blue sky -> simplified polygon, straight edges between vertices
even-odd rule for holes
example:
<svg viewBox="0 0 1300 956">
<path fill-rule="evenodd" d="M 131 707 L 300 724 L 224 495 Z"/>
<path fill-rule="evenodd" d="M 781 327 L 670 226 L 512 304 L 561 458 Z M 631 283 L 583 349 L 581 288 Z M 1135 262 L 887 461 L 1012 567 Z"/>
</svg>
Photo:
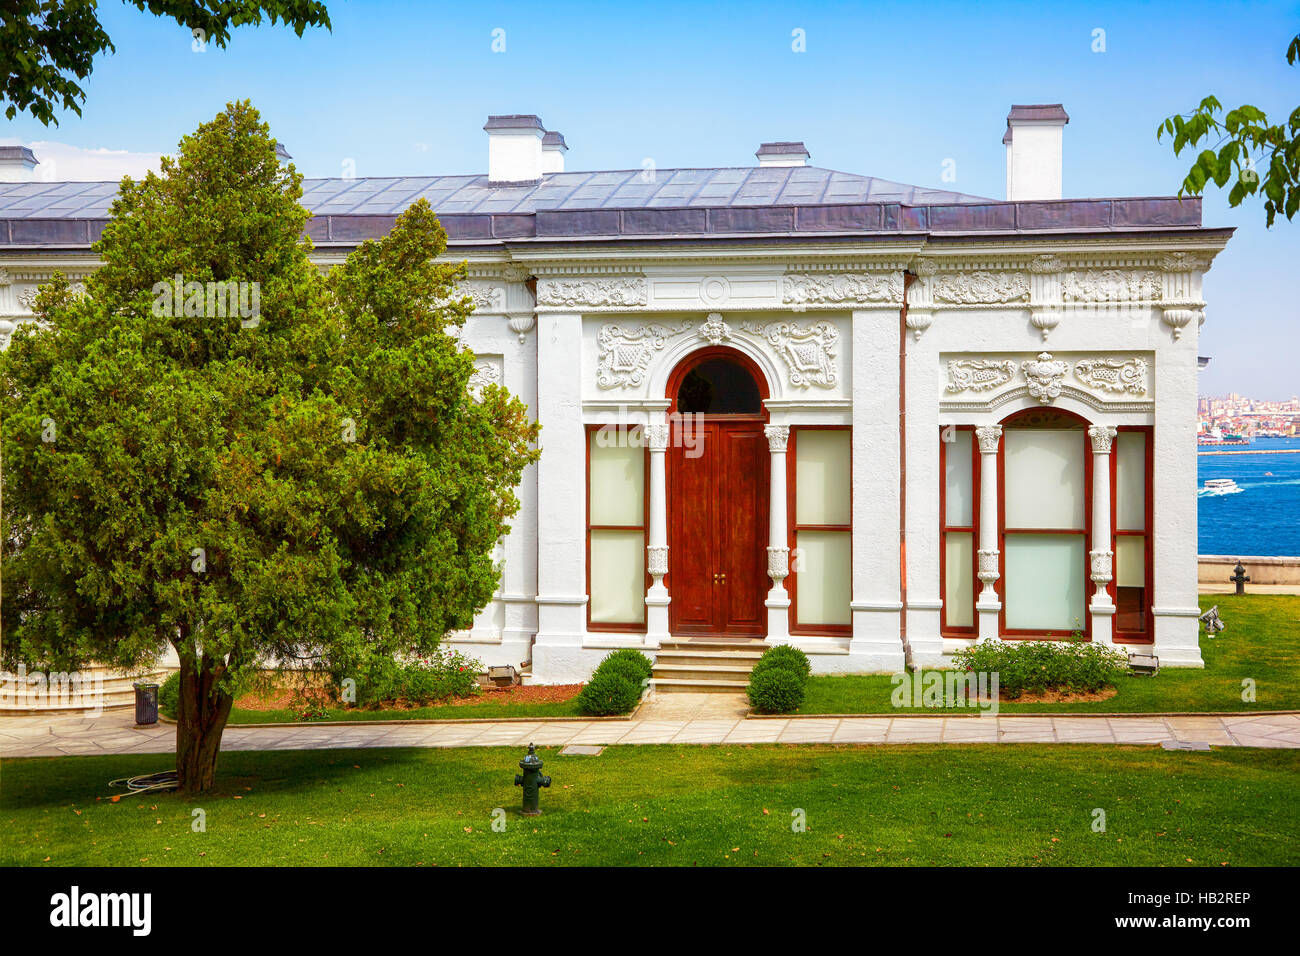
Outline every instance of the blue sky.
<svg viewBox="0 0 1300 956">
<path fill-rule="evenodd" d="M 51 130 L 26 117 L 6 123 L 3 136 L 143 152 L 171 152 L 179 138 L 233 99 L 250 97 L 308 176 L 337 176 L 348 159 L 359 176 L 483 172 L 486 165 L 485 117 L 490 113 L 532 112 L 567 136 L 569 169 L 639 168 L 647 157 L 660 166 L 750 165 L 762 140 L 802 139 L 816 165 L 998 198 L 1005 194 L 1005 153 L 1000 141 L 1010 103 L 1063 102 L 1072 119 L 1065 132 L 1064 189 L 1066 196 L 1174 195 L 1189 164 L 1154 138 L 1157 122 L 1213 93 L 1228 107 L 1251 102 L 1278 122 L 1300 103 L 1300 69 L 1284 62 L 1287 40 L 1300 30 L 1300 3 L 1012 4 L 769 3 L 645 4 L 330 2 L 333 31 L 308 31 L 301 39 L 284 27 L 241 28 L 228 49 L 195 53 L 185 30 L 110 0 L 99 8 L 117 52 L 96 61 L 82 118 L 69 113 Z M 1281 399 L 1300 391 L 1300 219 L 1265 230 L 1259 202 L 1232 211 L 1217 192 L 1205 202 L 1204 224 L 1239 228 L 1206 280 L 1207 318 L 1200 352 L 1214 358 L 1201 377 L 1202 394 L 1236 392 Z M 941 182 L 944 160 L 955 161 L 956 183 Z M 493 30 L 505 30 L 505 52 L 492 52 Z M 806 52 L 791 50 L 795 29 L 805 31 Z M 1105 30 L 1105 52 L 1093 52 L 1095 29 Z"/>
</svg>

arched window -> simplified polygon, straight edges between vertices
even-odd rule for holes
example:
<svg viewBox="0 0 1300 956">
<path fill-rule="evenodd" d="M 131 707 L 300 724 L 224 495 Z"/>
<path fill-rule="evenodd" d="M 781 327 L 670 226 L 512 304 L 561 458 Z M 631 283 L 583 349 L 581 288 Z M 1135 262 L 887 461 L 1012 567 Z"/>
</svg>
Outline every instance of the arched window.
<svg viewBox="0 0 1300 956">
<path fill-rule="evenodd" d="M 726 356 L 708 357 L 694 365 L 681 377 L 676 393 L 676 411 L 683 414 L 689 413 L 715 415 L 724 414 L 762 414 L 762 396 L 758 385 L 750 371 L 738 361 Z"/>
</svg>

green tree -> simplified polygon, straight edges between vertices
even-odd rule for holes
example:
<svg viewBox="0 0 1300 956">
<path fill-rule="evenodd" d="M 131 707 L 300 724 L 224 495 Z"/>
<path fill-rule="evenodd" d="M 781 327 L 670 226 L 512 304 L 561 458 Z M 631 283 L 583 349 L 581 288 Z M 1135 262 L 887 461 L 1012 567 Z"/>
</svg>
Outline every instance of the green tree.
<svg viewBox="0 0 1300 956">
<path fill-rule="evenodd" d="M 365 242 L 325 278 L 309 260 L 299 173 L 278 163 L 268 129 L 247 102 L 232 105 L 180 143 L 179 156 L 142 181 L 124 180 L 97 251 L 105 264 L 77 291 L 61 278 L 41 289 L 35 310 L 43 323 L 22 325 L 0 359 L 0 460 L 4 465 L 4 658 L 54 670 L 74 669 L 91 660 L 126 668 L 147 664 L 174 646 L 182 667 L 176 763 L 183 791 L 211 787 L 233 692 L 252 670 L 273 661 L 360 678 L 384 657 L 431 651 L 448 630 L 467 627 L 498 584 L 490 552 L 519 506 L 513 490 L 537 454 L 526 407 L 498 386 L 468 393 L 473 358 L 450 333 L 472 312 L 472 301 L 453 292 L 465 266 L 435 261 L 446 250 L 446 234 L 423 199 L 407 210 L 384 240 Z M 233 284 L 249 293 L 244 310 L 221 306 Z"/>
<path fill-rule="evenodd" d="M 1184 148 L 1194 148 L 1203 141 L 1214 144 L 1199 153 L 1183 182 L 1178 195 L 1201 195 L 1209 181 L 1221 189 L 1236 175 L 1228 197 L 1231 207 L 1237 207 L 1248 197 L 1262 191 L 1265 198 L 1266 224 L 1271 228 L 1279 211 L 1290 221 L 1300 209 L 1300 106 L 1292 111 L 1285 125 L 1271 125 L 1264 111 L 1249 105 L 1240 106 L 1219 117 L 1224 107 L 1214 96 L 1206 96 L 1191 114 L 1169 116 L 1157 128 L 1157 140 L 1167 134 L 1171 137 L 1175 154 L 1180 156 Z M 1286 55 L 1288 64 L 1294 65 L 1300 57 L 1300 34 L 1290 40 Z"/>
<path fill-rule="evenodd" d="M 6 117 L 12 120 L 19 111 L 28 111 L 45 125 L 58 124 L 54 111 L 61 106 L 80 115 L 85 93 L 79 84 L 91 74 L 95 56 L 115 49 L 99 19 L 96 0 L 0 0 L 0 100 L 7 101 Z M 225 48 L 232 28 L 248 24 L 259 25 L 265 17 L 273 24 L 282 20 L 300 36 L 308 26 L 331 26 L 324 3 L 307 0 L 125 0 L 141 11 L 173 19 L 188 30 L 194 42 L 209 43 Z"/>
</svg>

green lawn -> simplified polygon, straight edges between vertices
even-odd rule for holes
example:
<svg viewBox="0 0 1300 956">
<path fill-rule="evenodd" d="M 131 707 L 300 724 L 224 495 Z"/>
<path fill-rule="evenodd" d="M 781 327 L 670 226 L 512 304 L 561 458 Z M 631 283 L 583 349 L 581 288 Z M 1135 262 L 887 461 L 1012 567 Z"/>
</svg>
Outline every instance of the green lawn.
<svg viewBox="0 0 1300 956">
<path fill-rule="evenodd" d="M 1300 710 L 1300 595 L 1203 595 L 1200 600 L 1203 611 L 1216 603 L 1227 628 L 1215 639 L 1200 638 L 1205 669 L 1164 668 L 1157 677 L 1126 677 L 1117 685 L 1117 695 L 1103 701 L 1071 703 L 1000 703 L 999 712 L 1070 712 L 1085 713 L 1183 711 L 1191 712 L 1224 711 Z M 933 709 L 892 707 L 890 700 L 894 687 L 888 675 L 818 676 L 811 678 L 801 714 L 894 713 L 902 712 L 935 713 Z M 1243 681 L 1246 677 L 1255 680 L 1256 701 L 1242 701 Z"/>
<path fill-rule="evenodd" d="M 691 865 L 1292 865 L 1300 864 L 1300 803 L 1294 799 L 1300 751 L 1227 748 L 1206 752 L 1172 752 L 1150 747 L 1090 746 L 854 746 L 613 746 L 597 757 L 559 757 L 553 748 L 540 751 L 555 784 L 543 793 L 541 818 L 518 816 L 520 791 L 511 785 L 521 750 L 494 748 L 257 752 L 223 754 L 217 791 L 190 801 L 173 794 L 108 800 L 108 779 L 168 768 L 169 754 L 5 760 L 0 817 L 5 822 L 0 864 L 103 865 Z M 506 807 L 504 832 L 492 831 L 492 812 Z M 206 832 L 192 832 L 195 808 L 206 814 Z M 794 811 L 804 812 L 807 832 L 791 832 Z M 1106 832 L 1093 832 L 1096 808 L 1105 811 Z"/>
</svg>

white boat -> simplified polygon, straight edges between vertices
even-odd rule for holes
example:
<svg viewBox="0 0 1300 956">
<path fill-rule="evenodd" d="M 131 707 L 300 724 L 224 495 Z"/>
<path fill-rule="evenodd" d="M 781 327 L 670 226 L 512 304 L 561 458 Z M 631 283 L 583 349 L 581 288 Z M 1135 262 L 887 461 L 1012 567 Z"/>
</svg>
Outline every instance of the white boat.
<svg viewBox="0 0 1300 956">
<path fill-rule="evenodd" d="M 1225 478 L 1217 478 L 1215 479 L 1208 479 L 1204 482 L 1203 493 L 1210 495 L 1220 495 L 1237 493 L 1243 490 L 1237 485 L 1233 479 Z"/>
</svg>

